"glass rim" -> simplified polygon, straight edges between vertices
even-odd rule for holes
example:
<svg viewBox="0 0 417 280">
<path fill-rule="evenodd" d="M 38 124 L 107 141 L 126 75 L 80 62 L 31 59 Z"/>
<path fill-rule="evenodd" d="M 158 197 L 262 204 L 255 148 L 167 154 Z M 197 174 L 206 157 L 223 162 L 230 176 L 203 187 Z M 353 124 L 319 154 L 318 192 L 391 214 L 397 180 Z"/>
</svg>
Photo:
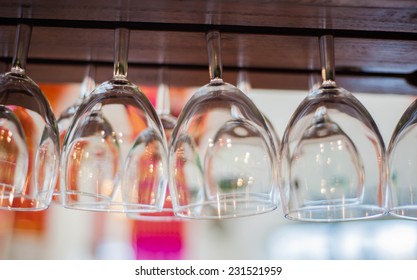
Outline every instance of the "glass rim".
<svg viewBox="0 0 417 280">
<path fill-rule="evenodd" d="M 178 221 L 183 220 L 182 218 L 176 215 L 175 214 L 172 208 L 165 208 L 161 210 L 163 211 L 157 212 L 129 212 L 125 214 L 127 214 L 127 218 L 130 219 L 138 221 L 153 222 L 165 222 Z"/>
<path fill-rule="evenodd" d="M 135 204 L 122 202 L 106 201 L 101 202 L 64 202 L 62 207 L 69 209 L 79 210 L 97 212 L 102 212 L 123 213 L 159 213 L 159 208 L 155 205 L 156 206 L 141 204 Z"/>
<path fill-rule="evenodd" d="M 391 207 L 389 210 L 389 215 L 393 216 L 394 217 L 410 220 L 417 220 L 417 205 L 413 205 L 409 204 L 411 205 L 397 206 Z M 412 211 L 416 214 L 412 215 L 406 213 L 410 211 Z"/>
<path fill-rule="evenodd" d="M 198 220 L 215 220 L 235 218 L 253 216 L 270 212 L 275 211 L 278 207 L 278 203 L 273 198 L 266 200 L 254 200 L 254 199 L 243 202 L 246 203 L 254 203 L 258 206 L 262 206 L 261 208 L 254 211 L 252 209 L 246 210 L 242 212 L 235 212 L 227 213 L 223 214 L 218 211 L 213 211 L 218 214 L 211 215 L 205 214 L 201 215 L 193 214 L 189 214 L 191 210 L 204 207 L 215 206 L 214 209 L 220 204 L 224 204 L 224 202 L 215 200 L 211 201 L 205 201 L 198 203 L 191 204 L 182 206 L 174 206 L 173 209 L 175 215 L 179 217 L 184 218 Z"/>
<path fill-rule="evenodd" d="M 92 194 L 80 192 L 70 191 L 63 192 L 54 194 L 61 199 L 61 205 L 65 208 L 69 209 L 90 211 L 97 212 L 103 212 L 126 213 L 159 213 L 162 209 L 157 203 L 153 204 L 134 203 L 123 201 L 123 199 L 115 201 L 109 196 L 100 195 L 100 196 Z M 68 196 L 72 195 L 76 195 L 85 198 L 98 198 L 103 199 L 100 201 L 68 201 Z"/>
<path fill-rule="evenodd" d="M 49 208 L 51 204 L 51 200 L 46 197 L 44 197 L 45 195 L 44 193 L 42 197 L 33 197 L 28 195 L 22 194 L 11 194 L 11 196 L 6 198 L 1 198 L 0 201 L 0 210 L 17 211 L 28 211 L 30 212 L 41 211 L 45 210 Z M 36 205 L 28 206 L 19 206 L 7 205 L 7 203 L 3 203 L 4 200 L 9 200 L 11 205 L 14 200 L 23 199 L 24 201 L 28 201 L 35 204 Z"/>
<path fill-rule="evenodd" d="M 309 207 L 300 208 L 289 210 L 291 209 L 287 209 L 284 214 L 285 218 L 295 221 L 308 222 L 321 222 L 325 223 L 334 222 L 339 222 L 356 221 L 374 219 L 388 215 L 388 210 L 386 207 L 368 204 L 346 204 L 344 205 L 324 205 Z M 332 211 L 341 212 L 346 212 L 350 214 L 355 214 L 356 211 L 359 214 L 348 216 L 342 216 L 334 217 L 330 216 L 321 218 L 322 217 L 307 216 L 306 213 L 310 213 L 314 212 L 319 213 L 315 215 L 321 216 L 327 213 L 331 213 Z M 362 215 L 366 213 L 369 214 Z"/>
</svg>

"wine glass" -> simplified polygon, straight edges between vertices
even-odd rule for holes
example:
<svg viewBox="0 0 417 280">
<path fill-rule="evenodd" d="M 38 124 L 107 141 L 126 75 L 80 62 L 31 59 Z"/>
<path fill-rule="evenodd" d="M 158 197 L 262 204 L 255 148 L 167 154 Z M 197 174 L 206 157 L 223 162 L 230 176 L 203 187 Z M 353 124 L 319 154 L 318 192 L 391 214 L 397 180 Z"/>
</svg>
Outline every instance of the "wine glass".
<svg viewBox="0 0 417 280">
<path fill-rule="evenodd" d="M 91 93 L 91 97 L 80 105 L 69 128 L 63 144 L 63 157 L 61 167 L 61 186 L 64 190 L 64 206 L 68 208 L 95 211 L 124 212 L 157 211 L 162 208 L 164 200 L 167 181 L 167 146 L 161 122 L 152 105 L 144 94 L 132 83 L 127 78 L 127 62 L 129 38 L 129 30 L 125 28 L 116 28 L 115 33 L 115 58 L 113 78 L 101 84 Z M 148 184 L 140 184 L 144 180 Z"/>
<path fill-rule="evenodd" d="M 160 81 L 158 86 L 156 100 L 156 104 L 155 108 L 164 129 L 165 134 L 168 144 L 171 138 L 172 132 L 177 122 L 177 118 L 171 114 L 170 101 L 170 92 L 168 84 L 165 82 L 164 73 L 165 72 L 162 67 L 159 72 L 159 79 Z M 154 213 L 150 212 L 149 213 L 145 212 L 127 213 L 127 217 L 132 219 L 139 220 L 164 221 L 169 221 L 178 219 L 178 217 L 174 214 L 172 206 L 172 199 L 170 194 L 169 189 L 167 189 L 163 206 L 162 210 Z"/>
<path fill-rule="evenodd" d="M 30 42 L 32 27 L 25 24 L 19 24 L 17 28 L 15 48 L 11 71 L 0 76 L 0 209 L 20 211 L 38 211 L 47 209 L 51 201 L 57 177 L 60 157 L 58 132 L 56 120 L 48 101 L 37 84 L 26 75 L 26 63 Z"/>
<path fill-rule="evenodd" d="M 69 127 L 73 120 L 75 114 L 81 104 L 87 101 L 95 87 L 95 73 L 96 67 L 92 64 L 88 64 L 86 68 L 86 72 L 81 85 L 81 89 L 80 94 L 75 103 L 70 106 L 63 111 L 60 115 L 57 120 L 61 148 Z M 62 203 L 61 198 L 62 198 L 61 194 L 60 181 L 59 183 L 59 176 L 57 182 L 54 192 L 53 197 L 53 201 Z"/>
<path fill-rule="evenodd" d="M 405 111 L 399 121 L 394 131 L 389 144 L 387 152 L 387 158 L 389 174 L 388 180 L 391 192 L 390 207 L 389 211 L 392 216 L 413 220 L 417 220 L 417 175 L 416 171 L 417 159 L 417 150 L 415 146 L 415 142 L 417 135 L 416 125 L 417 121 L 417 99 Z"/>
<path fill-rule="evenodd" d="M 172 134 L 169 159 L 170 177 L 169 185 L 175 214 L 180 217 L 216 219 L 254 215 L 274 210 L 277 206 L 276 195 L 276 181 L 274 168 L 276 160 L 271 140 L 272 136 L 262 115 L 252 101 L 238 89 L 222 80 L 222 69 L 220 51 L 220 33 L 216 31 L 208 31 L 206 35 L 209 62 L 210 82 L 196 91 L 182 110 Z"/>
<path fill-rule="evenodd" d="M 386 212 L 386 189 L 385 180 L 386 172 L 384 143 L 376 125 L 371 116 L 362 104 L 349 92 L 342 88 L 336 86 L 334 75 L 334 55 L 333 36 L 325 35 L 320 38 L 320 51 L 322 67 L 322 84 L 320 88 L 311 91 L 298 107 L 289 122 L 283 136 L 281 155 L 281 172 L 282 176 L 281 195 L 283 209 L 286 217 L 294 220 L 327 222 L 365 219 L 383 216 Z"/>
</svg>

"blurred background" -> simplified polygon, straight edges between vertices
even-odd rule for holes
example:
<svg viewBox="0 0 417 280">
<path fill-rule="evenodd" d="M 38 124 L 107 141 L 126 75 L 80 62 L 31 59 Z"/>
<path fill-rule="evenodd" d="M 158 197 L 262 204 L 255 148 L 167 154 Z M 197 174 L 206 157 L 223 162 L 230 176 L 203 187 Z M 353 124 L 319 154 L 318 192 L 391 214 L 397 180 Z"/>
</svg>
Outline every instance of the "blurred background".
<svg viewBox="0 0 417 280">
<path fill-rule="evenodd" d="M 54 203 L 48 210 L 40 212 L 14 212 L 0 211 L 0 259 L 171 259 L 323 259 L 417 259 L 417 226 L 416 222 L 386 217 L 380 220 L 339 223 L 304 223 L 285 220 L 281 208 L 269 213 L 250 217 L 222 220 L 184 220 L 168 222 L 158 222 L 131 220 L 122 214 L 90 212 L 66 209 Z M 276 90 L 266 90 L 253 88 L 249 95 L 270 120 L 281 138 L 289 118 L 303 98 L 307 95 L 308 91 Z M 362 93 L 354 94 L 363 103 L 377 123 L 387 146 L 393 130 L 401 115 L 415 97 L 393 93 L 381 95 Z M 77 99 L 80 91 L 80 84 L 39 84 L 47 96 L 57 116 Z M 188 99 L 197 88 L 174 88 L 170 88 L 172 113 L 177 116 Z M 157 87 L 147 86 L 141 88 L 152 102 L 155 102 Z"/>
</svg>

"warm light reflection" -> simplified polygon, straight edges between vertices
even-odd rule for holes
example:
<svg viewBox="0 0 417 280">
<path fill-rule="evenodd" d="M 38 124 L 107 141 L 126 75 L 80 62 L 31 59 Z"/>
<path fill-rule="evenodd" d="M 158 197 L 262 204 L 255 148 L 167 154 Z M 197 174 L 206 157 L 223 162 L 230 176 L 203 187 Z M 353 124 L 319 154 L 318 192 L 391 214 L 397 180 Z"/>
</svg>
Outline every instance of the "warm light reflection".
<svg viewBox="0 0 417 280">
<path fill-rule="evenodd" d="M 100 191 L 98 193 L 102 194 L 106 196 L 111 196 L 114 188 L 114 182 L 110 179 L 106 179 L 102 181 L 99 187 L 100 187 Z"/>
</svg>

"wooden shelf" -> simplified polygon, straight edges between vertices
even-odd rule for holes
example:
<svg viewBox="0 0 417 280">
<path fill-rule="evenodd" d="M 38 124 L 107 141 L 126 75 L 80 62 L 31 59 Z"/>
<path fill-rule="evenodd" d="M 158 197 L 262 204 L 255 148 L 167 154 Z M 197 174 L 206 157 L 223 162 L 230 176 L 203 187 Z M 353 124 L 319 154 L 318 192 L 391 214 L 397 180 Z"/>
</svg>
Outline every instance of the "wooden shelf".
<svg viewBox="0 0 417 280">
<path fill-rule="evenodd" d="M 106 80 L 111 77 L 114 45 L 113 30 L 121 25 L 131 29 L 129 60 L 129 79 L 140 84 L 157 84 L 157 69 L 161 66 L 169 68 L 168 77 L 170 84 L 184 86 L 200 86 L 208 82 L 207 58 L 204 31 L 215 28 L 222 32 L 222 54 L 226 82 L 235 83 L 238 69 L 248 69 L 254 88 L 308 89 L 308 75 L 319 72 L 318 35 L 329 33 L 335 35 L 335 51 L 338 83 L 349 90 L 376 93 L 417 94 L 416 87 L 406 81 L 416 80 L 413 74 L 417 69 L 417 2 L 404 0 L 396 1 L 344 1 L 340 0 L 322 1 L 258 1 L 254 0 L 214 1 L 187 1 L 157 0 L 141 1 L 85 0 L 65 1 L 39 0 L 29 6 L 20 7 L 18 2 L 0 0 L 0 57 L 3 62 L 11 62 L 16 23 L 24 22 L 34 25 L 28 63 L 28 73 L 37 82 L 79 82 L 82 78 L 86 61 L 93 61 L 99 66 L 97 81 Z"/>
</svg>

